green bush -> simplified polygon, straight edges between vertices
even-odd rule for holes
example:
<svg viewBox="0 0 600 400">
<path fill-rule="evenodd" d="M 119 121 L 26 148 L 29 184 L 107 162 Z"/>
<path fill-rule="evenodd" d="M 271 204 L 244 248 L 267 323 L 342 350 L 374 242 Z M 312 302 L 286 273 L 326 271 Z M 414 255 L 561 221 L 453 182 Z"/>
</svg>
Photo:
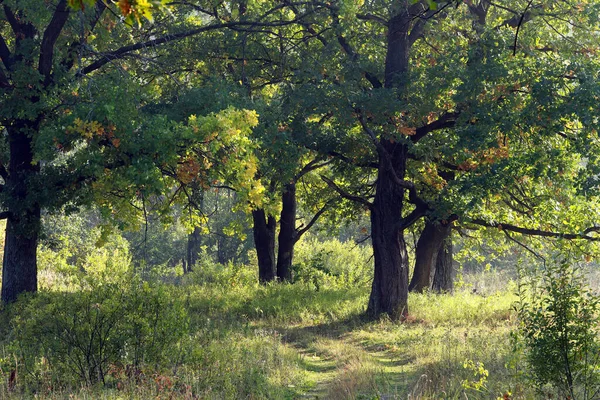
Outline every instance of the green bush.
<svg viewBox="0 0 600 400">
<path fill-rule="evenodd" d="M 583 273 L 566 261 L 551 264 L 545 268 L 541 284 L 537 287 L 535 281 L 520 288 L 517 309 L 520 325 L 519 335 L 525 348 L 532 380 L 541 392 L 548 385 L 560 392 L 561 396 L 573 399 L 596 399 L 600 388 L 600 371 L 598 367 L 600 344 L 598 340 L 598 310 L 599 298 L 585 285 Z"/>
<path fill-rule="evenodd" d="M 38 384 L 50 377 L 61 385 L 82 383 L 93 384 L 98 382 L 107 383 L 109 368 L 114 365 L 128 365 L 135 369 L 144 367 L 158 369 L 167 364 L 177 353 L 177 343 L 187 333 L 188 317 L 182 303 L 171 293 L 163 287 L 155 287 L 134 278 L 125 283 L 90 283 L 89 287 L 75 293 L 63 292 L 41 292 L 36 295 L 23 297 L 8 309 L 11 315 L 12 335 L 11 345 L 16 351 L 28 376 L 30 385 Z"/>
<path fill-rule="evenodd" d="M 301 241 L 296 245 L 293 269 L 293 277 L 295 282 L 304 282 L 313 284 L 318 290 L 323 284 L 344 285 L 362 285 L 369 281 L 372 277 L 373 270 L 371 258 L 372 254 L 369 247 L 357 245 L 351 241 L 341 242 L 336 239 L 321 241 L 310 237 Z"/>
</svg>

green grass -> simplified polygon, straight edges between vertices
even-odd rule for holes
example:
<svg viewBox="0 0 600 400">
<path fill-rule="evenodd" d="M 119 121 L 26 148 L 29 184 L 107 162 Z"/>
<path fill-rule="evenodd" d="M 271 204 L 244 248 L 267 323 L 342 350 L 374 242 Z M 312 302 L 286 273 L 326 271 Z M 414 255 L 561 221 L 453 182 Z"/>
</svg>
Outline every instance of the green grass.
<svg viewBox="0 0 600 400">
<path fill-rule="evenodd" d="M 24 376 L 17 352 L 10 342 L 10 315 L 6 311 L 1 314 L 3 339 L 0 344 L 1 399 L 32 397 L 44 399 L 139 398 L 277 399 L 310 398 L 355 399 L 395 398 L 402 399 L 495 399 L 510 391 L 514 398 L 536 398 L 524 382 L 520 370 L 523 363 L 511 350 L 510 333 L 516 323 L 510 305 L 516 300 L 509 289 L 495 293 L 477 294 L 468 289 L 450 295 L 410 294 L 410 319 L 400 324 L 384 319 L 374 322 L 361 319 L 368 299 L 369 284 L 350 288 L 342 282 L 328 284 L 318 290 L 308 283 L 259 285 L 255 283 L 255 271 L 249 267 L 222 267 L 212 266 L 186 277 L 178 285 L 169 289 L 169 293 L 183 301 L 189 315 L 189 331 L 170 357 L 171 363 L 165 367 L 145 366 L 134 372 L 128 371 L 126 362 L 113 366 L 112 374 L 105 384 L 89 387 L 66 382 L 49 364 L 39 377 Z M 483 382 L 473 367 L 478 362 L 490 373 Z M 15 386 L 9 390 L 7 377 L 11 370 L 18 370 Z M 39 362 L 44 363 L 44 354 L 39 354 Z"/>
</svg>

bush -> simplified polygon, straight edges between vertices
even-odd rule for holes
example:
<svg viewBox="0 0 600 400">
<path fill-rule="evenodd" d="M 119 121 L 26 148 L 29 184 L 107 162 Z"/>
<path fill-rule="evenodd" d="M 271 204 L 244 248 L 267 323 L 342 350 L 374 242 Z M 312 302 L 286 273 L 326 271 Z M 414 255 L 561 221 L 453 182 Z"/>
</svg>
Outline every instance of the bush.
<svg viewBox="0 0 600 400">
<path fill-rule="evenodd" d="M 321 241 L 311 238 L 299 242 L 296 246 L 293 270 L 293 277 L 295 282 L 304 282 L 313 284 L 318 290 L 322 284 L 360 285 L 364 284 L 372 278 L 373 271 L 370 248 L 354 244 L 353 242 L 341 242 L 336 239 Z"/>
<path fill-rule="evenodd" d="M 520 289 L 517 310 L 520 321 L 520 332 L 526 352 L 532 380 L 541 392 L 545 385 L 550 385 L 559 391 L 563 397 L 574 399 L 587 399 L 596 398 L 600 387 L 600 372 L 597 367 L 600 344 L 597 339 L 599 298 L 585 284 L 582 272 L 564 260 L 546 267 L 540 289 L 536 287 L 536 281 Z"/>
<path fill-rule="evenodd" d="M 172 299 L 177 298 L 163 288 L 155 287 L 132 278 L 128 283 L 91 283 L 90 287 L 75 293 L 61 292 L 41 292 L 33 296 L 26 296 L 10 307 L 13 339 L 11 345 L 16 351 L 29 378 L 31 384 L 35 385 L 51 377 L 53 381 L 63 385 L 80 383 L 93 384 L 98 382 L 107 383 L 109 367 L 113 365 L 129 365 L 135 370 L 145 367 L 160 369 L 175 354 L 178 341 L 187 333 L 188 317 L 182 303 Z"/>
</svg>

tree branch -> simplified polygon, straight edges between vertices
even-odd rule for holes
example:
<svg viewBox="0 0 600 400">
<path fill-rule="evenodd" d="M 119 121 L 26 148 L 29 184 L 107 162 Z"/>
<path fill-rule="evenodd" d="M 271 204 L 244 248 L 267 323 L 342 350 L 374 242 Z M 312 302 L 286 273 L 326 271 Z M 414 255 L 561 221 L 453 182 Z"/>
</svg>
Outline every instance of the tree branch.
<svg viewBox="0 0 600 400">
<path fill-rule="evenodd" d="M 418 221 L 418 220 L 426 215 L 429 207 L 422 207 L 418 206 L 400 221 L 400 231 L 408 228 Z"/>
<path fill-rule="evenodd" d="M 53 62 L 54 46 L 70 14 L 70 9 L 67 4 L 67 0 L 60 0 L 55 10 L 51 20 L 44 32 L 40 49 L 40 53 L 38 70 L 45 79 L 45 84 L 48 85 L 51 80 L 51 73 Z"/>
<path fill-rule="evenodd" d="M 308 231 L 317 221 L 324 212 L 334 203 L 333 199 L 331 199 L 327 202 L 326 202 L 324 206 L 318 210 L 316 214 L 314 214 L 312 218 L 306 226 L 298 228 L 295 233 L 294 238 L 294 242 L 296 242 L 300 239 L 302 235 Z"/>
<path fill-rule="evenodd" d="M 457 110 L 453 112 L 447 112 L 441 115 L 437 120 L 416 129 L 416 133 L 409 137 L 413 143 L 416 143 L 425 136 L 430 133 L 437 130 L 453 127 L 456 123 L 456 121 L 460 114 Z"/>
<path fill-rule="evenodd" d="M 357 202 L 364 205 L 371 210 L 373 204 L 365 199 L 359 196 L 352 195 L 348 193 L 335 184 L 332 180 L 320 174 L 321 179 L 332 189 L 338 193 L 339 195 L 348 200 L 352 201 Z"/>
<path fill-rule="evenodd" d="M 308 173 L 317 169 L 319 169 L 333 162 L 333 160 L 328 160 L 321 163 L 319 163 L 317 158 L 315 158 L 308 163 L 301 169 L 299 173 L 295 175 L 294 180 L 296 181 L 298 180 Z"/>
<path fill-rule="evenodd" d="M 507 232 L 509 231 L 504 231 L 504 233 L 509 240 L 524 248 L 526 250 L 532 254 L 536 257 L 541 259 L 544 263 L 546 262 L 545 258 L 533 250 L 523 243 L 519 241 L 513 237 Z"/>
<path fill-rule="evenodd" d="M 376 169 L 379 168 L 379 164 L 376 162 L 372 162 L 358 163 L 354 162 L 351 158 L 343 154 L 336 151 L 328 151 L 327 154 L 340 160 L 348 164 L 358 167 L 363 167 Z"/>
<path fill-rule="evenodd" d="M 387 26 L 388 22 L 386 19 L 380 16 L 374 14 L 368 13 L 364 14 L 356 14 L 357 19 L 367 21 L 374 21 L 379 23 L 385 26 Z"/>
<path fill-rule="evenodd" d="M 4 72 L 1 66 L 0 69 L 0 88 L 7 88 L 11 86 L 10 82 L 7 76 Z"/>
<path fill-rule="evenodd" d="M 587 229 L 580 233 L 564 233 L 528 228 L 521 227 L 510 224 L 506 224 L 497 222 L 488 222 L 481 219 L 474 219 L 469 221 L 474 224 L 486 227 L 495 228 L 502 230 L 514 232 L 530 236 L 536 236 L 554 238 L 560 238 L 570 240 L 577 240 L 600 241 L 600 237 L 594 237 L 586 234 L 596 230 L 596 227 Z M 589 232 L 588 229 L 592 229 Z"/>
<path fill-rule="evenodd" d="M 12 30 L 16 37 L 19 32 L 20 32 L 20 24 L 11 9 L 6 5 L 3 6 L 5 14 L 7 20 L 11 26 Z"/>
<path fill-rule="evenodd" d="M 3 164 L 0 164 L 0 176 L 5 182 L 8 180 L 8 176 L 9 176 L 8 172 L 6 168 Z"/>
<path fill-rule="evenodd" d="M 411 182 L 398 177 L 394 168 L 388 152 L 377 138 L 374 132 L 367 126 L 361 113 L 358 111 L 358 118 L 364 130 L 368 135 L 376 147 L 381 160 L 384 164 L 386 169 L 390 174 L 394 183 L 405 189 L 409 190 L 409 201 L 418 206 L 427 206 L 425 202 L 417 196 L 415 185 Z"/>
<path fill-rule="evenodd" d="M 7 70 L 11 71 L 12 65 L 12 58 L 10 50 L 7 45 L 5 40 L 3 36 L 0 33 L 0 58 L 2 61 Z"/>
<path fill-rule="evenodd" d="M 518 37 L 520 29 L 524 21 L 526 14 L 528 14 L 529 7 L 530 7 L 533 1 L 534 0 L 529 0 L 529 1 L 526 7 L 519 20 L 516 31 L 515 35 L 514 42 L 513 56 L 516 56 L 517 46 Z"/>
<path fill-rule="evenodd" d="M 227 28 L 245 27 L 278 27 L 290 25 L 297 22 L 307 14 L 292 20 L 282 20 L 271 22 L 241 21 L 213 24 L 182 32 L 173 34 L 168 34 L 156 39 L 136 43 L 131 45 L 125 46 L 111 52 L 103 53 L 101 58 L 82 69 L 79 75 L 86 75 L 100 68 L 111 61 L 125 57 L 131 52 L 142 49 L 156 46 L 182 39 L 202 33 L 215 30 Z"/>
</svg>

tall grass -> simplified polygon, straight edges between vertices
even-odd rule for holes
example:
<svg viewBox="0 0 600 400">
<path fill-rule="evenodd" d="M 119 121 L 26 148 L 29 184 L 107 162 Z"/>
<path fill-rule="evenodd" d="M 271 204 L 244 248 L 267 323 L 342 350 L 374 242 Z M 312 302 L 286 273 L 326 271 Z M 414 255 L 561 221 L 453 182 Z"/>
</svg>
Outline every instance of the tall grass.
<svg viewBox="0 0 600 400">
<path fill-rule="evenodd" d="M 320 247 L 321 258 L 312 258 L 307 248 L 300 261 L 306 266 L 318 261 L 331 272 L 317 287 L 311 279 L 300 280 L 293 284 L 258 285 L 256 265 L 220 265 L 205 259 L 193 272 L 177 280 L 150 282 L 170 300 L 181 305 L 185 314 L 184 333 L 170 339 L 158 363 L 133 363 L 127 351 L 116 351 L 108 364 L 104 384 L 68 379 L 43 346 L 31 346 L 27 355 L 16 337 L 19 316 L 6 309 L 0 312 L 0 375 L 0 398 L 132 398 L 283 399 L 315 396 L 336 399 L 361 399 L 498 398 L 509 392 L 512 398 L 533 398 L 518 372 L 523 362 L 511 349 L 510 333 L 516 323 L 510 307 L 515 299 L 505 287 L 473 293 L 472 285 L 451 295 L 410 294 L 410 318 L 401 325 L 388 320 L 368 321 L 363 319 L 369 291 L 368 268 L 358 271 L 351 263 L 366 261 L 359 252 L 336 271 L 332 266 L 342 258 L 334 253 L 347 250 L 343 244 L 335 244 L 330 248 Z M 68 286 L 49 283 L 42 296 L 21 299 L 19 303 L 40 319 L 54 320 L 48 309 L 67 306 L 59 300 L 68 296 L 80 296 L 82 282 L 95 277 L 101 281 L 102 274 L 90 272 L 71 280 Z M 128 276 L 131 272 L 125 257 L 113 261 L 110 267 Z M 74 272 L 63 264 L 58 272 L 49 267 L 47 276 L 54 279 Z M 35 373 L 25 377 L 25 356 L 36 365 Z M 96 258 L 97 271 L 105 271 L 109 264 L 104 256 Z M 124 329 L 121 349 L 127 349 L 132 339 Z M 136 285 L 123 287 L 125 300 L 133 295 Z M 107 304 L 119 305 L 109 289 L 105 291 Z M 33 307 L 41 300 L 52 307 Z M 148 318 L 140 305 L 138 318 Z M 86 269 L 95 270 L 91 261 Z"/>
</svg>

